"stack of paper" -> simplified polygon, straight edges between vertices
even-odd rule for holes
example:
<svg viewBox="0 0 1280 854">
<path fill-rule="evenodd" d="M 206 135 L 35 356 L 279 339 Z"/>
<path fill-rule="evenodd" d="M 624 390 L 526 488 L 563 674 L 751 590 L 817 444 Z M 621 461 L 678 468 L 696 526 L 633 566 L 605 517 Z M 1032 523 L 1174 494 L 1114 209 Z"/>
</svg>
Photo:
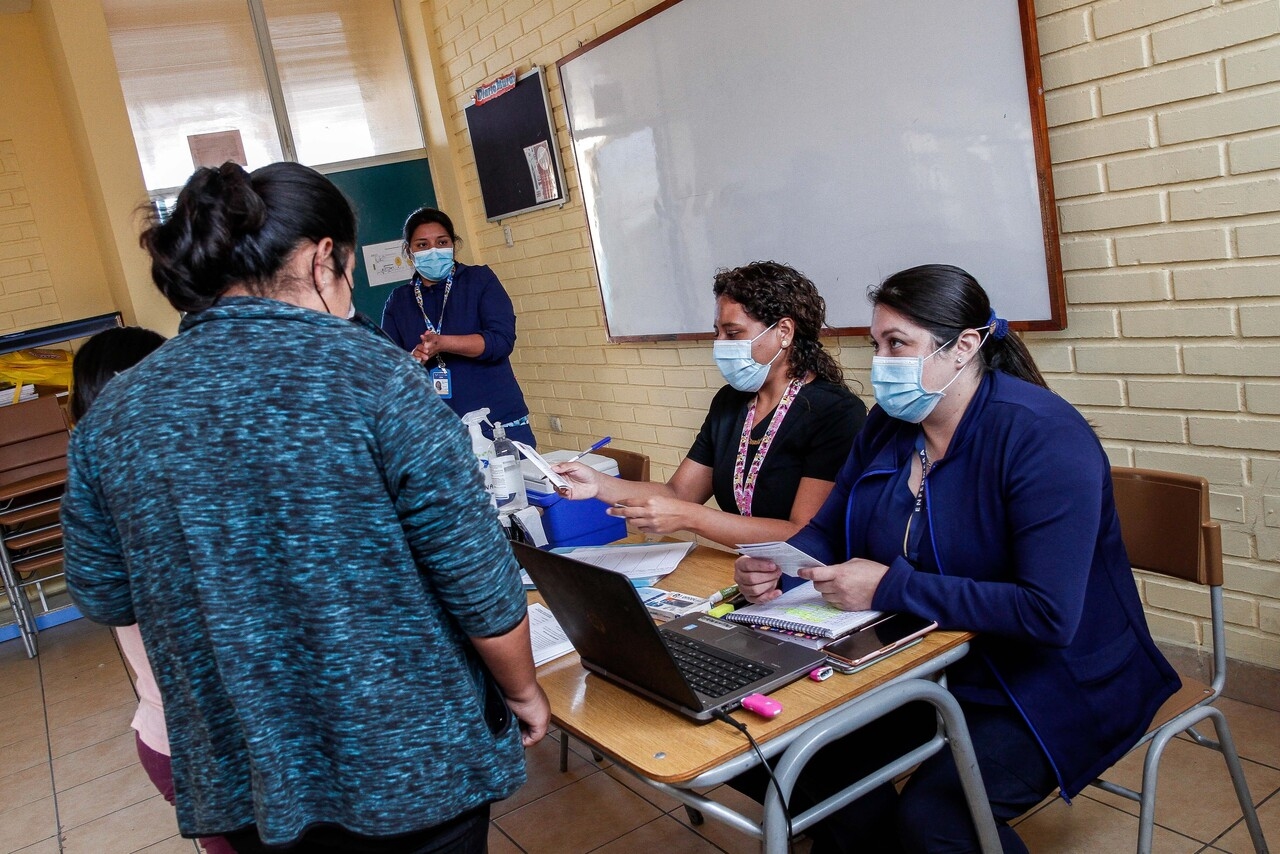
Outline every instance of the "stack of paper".
<svg viewBox="0 0 1280 854">
<path fill-rule="evenodd" d="M 0 406 L 10 405 L 16 403 L 24 402 L 35 399 L 37 396 L 35 388 L 33 384 L 22 384 L 19 388 L 9 383 L 0 389 Z"/>
<path fill-rule="evenodd" d="M 538 666 L 573 651 L 573 646 L 550 610 L 540 603 L 531 603 L 528 608 L 534 663 Z"/>
<path fill-rule="evenodd" d="M 639 543 L 554 549 L 558 553 L 564 554 L 574 559 L 620 573 L 628 577 L 636 587 L 648 586 L 675 570 L 680 562 L 695 546 L 693 542 L 660 543 Z"/>
</svg>

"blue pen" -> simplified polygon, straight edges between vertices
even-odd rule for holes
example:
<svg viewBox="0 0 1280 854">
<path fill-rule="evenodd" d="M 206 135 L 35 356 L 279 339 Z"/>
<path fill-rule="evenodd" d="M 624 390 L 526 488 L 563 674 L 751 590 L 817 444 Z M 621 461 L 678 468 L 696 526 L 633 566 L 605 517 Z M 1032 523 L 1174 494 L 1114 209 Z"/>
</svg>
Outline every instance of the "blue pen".
<svg viewBox="0 0 1280 854">
<path fill-rule="evenodd" d="M 612 437 L 606 436 L 585 450 L 564 461 L 566 463 L 576 462 L 586 455 L 610 443 Z"/>
</svg>

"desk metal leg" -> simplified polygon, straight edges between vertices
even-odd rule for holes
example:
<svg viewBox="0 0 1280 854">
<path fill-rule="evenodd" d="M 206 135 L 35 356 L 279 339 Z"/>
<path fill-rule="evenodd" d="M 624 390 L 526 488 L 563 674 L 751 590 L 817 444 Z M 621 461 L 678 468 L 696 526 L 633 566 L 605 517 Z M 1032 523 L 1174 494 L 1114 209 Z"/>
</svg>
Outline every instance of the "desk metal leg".
<svg viewBox="0 0 1280 854">
<path fill-rule="evenodd" d="M 983 854 L 999 854 L 1002 850 L 963 715 L 954 697 L 946 690 L 929 680 L 913 679 L 887 686 L 868 695 L 860 701 L 805 730 L 784 752 L 775 770 L 779 785 L 788 801 L 806 763 L 824 746 L 911 702 L 924 701 L 934 706 L 940 717 L 942 732 L 929 743 L 846 788 L 795 818 L 793 826 L 800 831 L 940 750 L 946 744 L 950 745 Z M 769 787 L 766 797 L 763 825 L 765 854 L 782 854 L 788 849 L 787 826 L 781 798 L 773 787 Z"/>
</svg>

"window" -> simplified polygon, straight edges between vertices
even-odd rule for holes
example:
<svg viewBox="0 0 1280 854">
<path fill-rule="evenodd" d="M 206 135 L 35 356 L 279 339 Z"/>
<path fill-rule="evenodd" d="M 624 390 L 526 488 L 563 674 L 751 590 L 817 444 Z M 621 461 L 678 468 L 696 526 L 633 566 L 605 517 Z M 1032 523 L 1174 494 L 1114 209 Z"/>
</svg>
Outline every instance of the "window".
<svg viewBox="0 0 1280 854">
<path fill-rule="evenodd" d="M 147 187 L 157 199 L 170 195 L 191 176 L 200 147 L 212 145 L 218 159 L 239 148 L 249 169 L 286 158 L 314 166 L 421 151 L 423 141 L 394 0 L 135 0 L 104 0 L 104 10 Z"/>
</svg>

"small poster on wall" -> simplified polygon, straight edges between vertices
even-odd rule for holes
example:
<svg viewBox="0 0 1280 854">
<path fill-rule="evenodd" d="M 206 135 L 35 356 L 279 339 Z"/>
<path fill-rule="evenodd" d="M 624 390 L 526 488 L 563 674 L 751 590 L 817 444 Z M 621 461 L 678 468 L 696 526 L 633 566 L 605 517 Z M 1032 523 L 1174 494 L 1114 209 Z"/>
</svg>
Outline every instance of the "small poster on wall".
<svg viewBox="0 0 1280 854">
<path fill-rule="evenodd" d="M 188 135 L 188 142 L 194 167 L 219 167 L 225 162 L 230 161 L 247 168 L 247 160 L 240 130 L 234 130 Z"/>
<path fill-rule="evenodd" d="M 363 245 L 362 251 L 370 287 L 406 281 L 411 277 L 413 270 L 412 263 L 401 254 L 403 243 L 400 239 L 381 243 Z"/>
<path fill-rule="evenodd" d="M 536 202 L 541 203 L 553 201 L 559 197 L 554 166 L 547 141 L 542 141 L 524 148 L 524 152 L 534 185 L 534 191 Z"/>
</svg>

